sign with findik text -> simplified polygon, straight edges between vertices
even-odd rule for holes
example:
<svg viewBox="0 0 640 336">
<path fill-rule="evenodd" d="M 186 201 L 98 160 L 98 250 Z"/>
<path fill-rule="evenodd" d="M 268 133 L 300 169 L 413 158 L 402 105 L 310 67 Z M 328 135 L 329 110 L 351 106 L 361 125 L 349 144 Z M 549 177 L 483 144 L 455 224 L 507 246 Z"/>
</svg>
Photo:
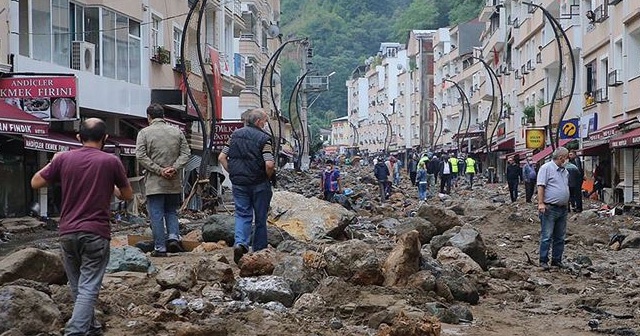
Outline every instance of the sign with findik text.
<svg viewBox="0 0 640 336">
<path fill-rule="evenodd" d="M 219 122 L 215 124 L 215 129 L 211 136 L 212 142 L 212 146 L 223 146 L 228 142 L 231 135 L 234 131 L 243 127 L 245 125 L 241 122 Z"/>
</svg>

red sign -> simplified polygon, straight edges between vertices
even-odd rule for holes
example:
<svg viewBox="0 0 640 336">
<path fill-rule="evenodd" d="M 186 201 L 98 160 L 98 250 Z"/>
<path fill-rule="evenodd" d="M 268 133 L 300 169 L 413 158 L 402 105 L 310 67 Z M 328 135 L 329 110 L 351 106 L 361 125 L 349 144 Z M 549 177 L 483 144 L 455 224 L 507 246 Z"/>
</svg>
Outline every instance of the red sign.
<svg viewBox="0 0 640 336">
<path fill-rule="evenodd" d="M 40 119 L 49 120 L 74 120 L 78 119 L 78 110 L 76 100 L 77 89 L 75 77 L 67 76 L 62 76 L 58 77 L 22 77 L 0 78 L 0 99 Z"/>
<path fill-rule="evenodd" d="M 228 141 L 231 135 L 234 131 L 243 127 L 245 125 L 241 122 L 220 122 L 215 124 L 215 130 L 211 136 L 212 142 L 212 146 L 221 146 L 225 145 Z"/>
<path fill-rule="evenodd" d="M 213 102 L 214 111 L 216 120 L 222 120 L 222 83 L 219 52 L 215 48 L 209 47 L 213 78 L 213 90 L 212 95 L 214 100 Z"/>
<path fill-rule="evenodd" d="M 611 148 L 634 147 L 640 144 L 640 128 L 639 128 L 622 135 L 618 138 L 611 140 L 610 145 Z"/>
<path fill-rule="evenodd" d="M 48 125 L 25 121 L 6 121 L 0 119 L 0 133 L 19 134 L 25 134 L 44 135 L 48 133 Z"/>
</svg>

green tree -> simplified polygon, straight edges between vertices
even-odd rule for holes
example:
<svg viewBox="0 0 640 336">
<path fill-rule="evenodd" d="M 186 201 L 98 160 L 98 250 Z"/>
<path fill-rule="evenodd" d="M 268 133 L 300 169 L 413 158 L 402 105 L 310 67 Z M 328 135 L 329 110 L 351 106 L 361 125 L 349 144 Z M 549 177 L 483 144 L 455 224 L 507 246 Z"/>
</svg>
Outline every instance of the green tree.
<svg viewBox="0 0 640 336">
<path fill-rule="evenodd" d="M 437 20 L 439 16 L 438 9 L 434 0 L 414 0 L 405 11 L 400 11 L 399 15 L 396 15 L 396 19 L 393 25 L 394 37 L 398 40 L 405 42 L 410 30 L 421 29 L 432 29 L 437 28 Z"/>
<path fill-rule="evenodd" d="M 464 0 L 458 1 L 452 5 L 451 10 L 449 14 L 450 24 L 455 25 L 466 22 L 475 18 L 477 18 L 481 10 L 485 4 L 485 0 Z"/>
</svg>

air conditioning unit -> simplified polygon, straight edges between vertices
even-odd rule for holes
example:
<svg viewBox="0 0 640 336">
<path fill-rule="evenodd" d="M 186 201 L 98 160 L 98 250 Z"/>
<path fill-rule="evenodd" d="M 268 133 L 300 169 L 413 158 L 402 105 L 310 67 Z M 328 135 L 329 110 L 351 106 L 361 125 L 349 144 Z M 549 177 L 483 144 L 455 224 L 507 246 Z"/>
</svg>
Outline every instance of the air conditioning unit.
<svg viewBox="0 0 640 336">
<path fill-rule="evenodd" d="M 600 88 L 595 91 L 595 93 L 594 97 L 596 102 L 599 103 L 605 102 L 608 101 L 608 93 L 606 88 Z"/>
<path fill-rule="evenodd" d="M 615 69 L 608 73 L 608 78 L 607 82 L 608 86 L 618 86 L 624 83 L 619 79 L 618 73 L 619 75 L 619 70 Z"/>
<path fill-rule="evenodd" d="M 72 57 L 71 68 L 76 70 L 85 71 L 92 73 L 95 73 L 95 44 L 83 41 L 73 41 L 72 46 Z"/>
</svg>

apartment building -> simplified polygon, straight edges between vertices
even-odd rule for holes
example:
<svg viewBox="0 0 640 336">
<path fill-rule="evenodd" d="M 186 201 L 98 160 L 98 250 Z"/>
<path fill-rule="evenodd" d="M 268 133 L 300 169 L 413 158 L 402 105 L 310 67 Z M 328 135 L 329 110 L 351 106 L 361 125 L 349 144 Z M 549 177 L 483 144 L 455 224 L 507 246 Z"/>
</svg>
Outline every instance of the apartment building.
<svg viewBox="0 0 640 336">
<path fill-rule="evenodd" d="M 241 126 L 240 115 L 246 109 L 260 106 L 260 102 L 255 100 L 256 82 L 268 59 L 268 51 L 273 52 L 280 43 L 280 39 L 269 37 L 276 32 L 280 10 L 278 0 L 247 2 L 238 0 L 208 1 L 200 33 L 202 44 L 204 67 L 198 66 L 196 14 L 187 28 L 184 21 L 189 10 L 188 1 L 143 0 L 139 1 L 39 0 L 11 1 L 3 0 L 8 25 L 0 27 L 0 51 L 9 64 L 0 64 L 3 98 L 0 104 L 0 155 L 4 163 L 0 186 L 0 195 L 25 195 L 18 197 L 2 197 L 0 217 L 25 215 L 31 202 L 40 201 L 42 216 L 55 215 L 61 192 L 52 187 L 35 196 L 28 186 L 28 178 L 47 162 L 55 152 L 76 148 L 80 145 L 73 135 L 82 119 L 98 116 L 106 121 L 111 140 L 104 149 L 122 157 L 130 177 L 139 174 L 135 156 L 135 137 L 139 129 L 146 125 L 146 108 L 151 103 L 159 103 L 165 107 L 168 122 L 184 131 L 190 143 L 194 156 L 186 170 L 194 169 L 199 165 L 203 142 L 208 141 L 219 149 L 234 129 Z M 211 119 L 217 120 L 213 136 L 205 140 L 196 110 L 186 95 L 183 72 L 187 77 L 191 92 L 201 111 L 209 135 Z M 208 99 L 204 82 L 207 76 L 215 86 L 214 101 Z M 180 61 L 183 32 L 186 28 L 185 63 Z M 257 50 L 241 50 L 244 42 L 257 44 Z M 278 93 L 279 82 L 271 81 Z M 250 84 L 245 86 L 245 76 Z"/>
</svg>

